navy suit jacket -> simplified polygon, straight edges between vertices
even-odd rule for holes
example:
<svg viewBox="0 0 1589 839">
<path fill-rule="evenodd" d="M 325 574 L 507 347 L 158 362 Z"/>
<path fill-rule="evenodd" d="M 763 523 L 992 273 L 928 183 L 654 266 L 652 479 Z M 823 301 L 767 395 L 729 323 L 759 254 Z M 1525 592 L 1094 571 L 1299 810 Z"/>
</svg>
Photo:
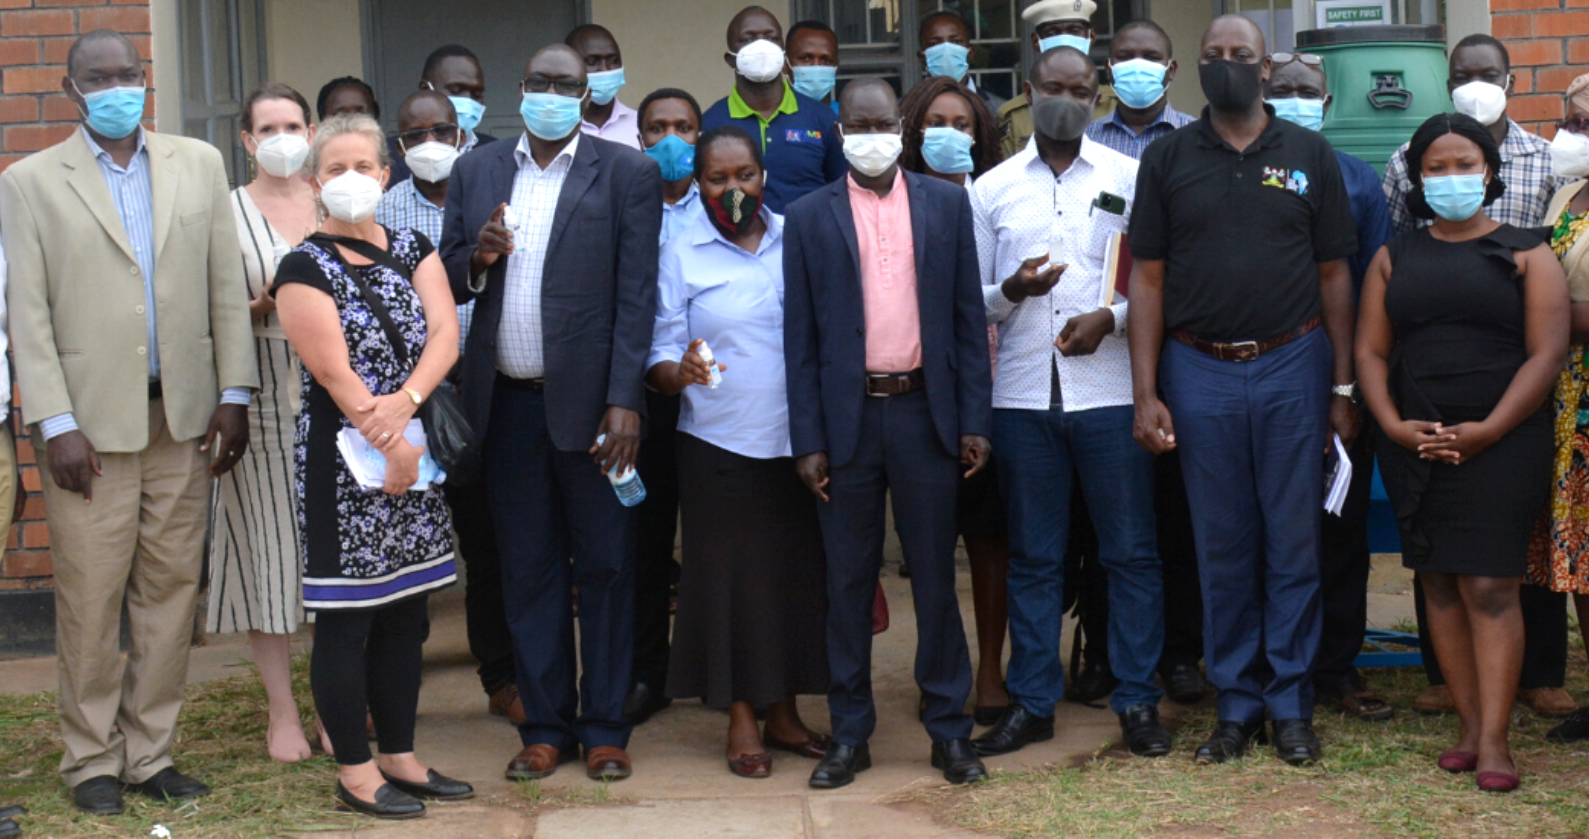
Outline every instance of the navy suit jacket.
<svg viewBox="0 0 1589 839">
<path fill-rule="evenodd" d="M 557 202 L 544 268 L 541 297 L 547 420 L 553 444 L 562 451 L 586 451 L 593 444 L 603 415 L 610 405 L 645 413 L 643 378 L 654 326 L 662 200 L 660 167 L 640 151 L 582 134 Z M 485 440 L 497 367 L 497 337 L 502 314 L 508 257 L 499 258 L 486 272 L 483 288 L 471 288 L 470 263 L 479 231 L 499 205 L 510 202 L 517 167 L 517 136 L 480 147 L 457 161 L 449 181 L 440 251 L 457 303 L 478 300 L 465 348 L 461 395 L 475 432 Z"/>
<path fill-rule="evenodd" d="M 847 464 L 856 452 L 865 388 L 865 318 L 856 230 L 845 177 L 791 203 L 786 210 L 784 233 L 785 293 L 785 343 L 790 429 L 794 457 L 825 451 L 833 468 Z M 905 176 L 913 233 L 924 374 L 931 415 L 942 445 L 951 456 L 958 457 L 960 435 L 992 435 L 990 353 L 969 193 L 963 187 L 906 171 Z"/>
</svg>

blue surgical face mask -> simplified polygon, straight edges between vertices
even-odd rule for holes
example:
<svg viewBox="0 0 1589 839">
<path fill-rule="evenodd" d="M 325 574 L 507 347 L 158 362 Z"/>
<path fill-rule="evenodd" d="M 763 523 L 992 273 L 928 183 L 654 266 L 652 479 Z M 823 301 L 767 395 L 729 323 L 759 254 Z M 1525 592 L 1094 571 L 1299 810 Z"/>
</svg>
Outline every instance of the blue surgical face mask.
<svg viewBox="0 0 1589 839">
<path fill-rule="evenodd" d="M 924 51 L 926 69 L 930 75 L 948 77 L 957 80 L 964 79 L 969 71 L 969 48 L 950 42 L 944 42 L 928 48 Z"/>
<path fill-rule="evenodd" d="M 1141 110 L 1156 104 L 1165 94 L 1165 78 L 1169 68 L 1165 65 L 1139 58 L 1116 63 L 1111 66 L 1112 87 L 1120 102 L 1129 108 Z"/>
<path fill-rule="evenodd" d="M 1039 39 L 1039 51 L 1044 52 L 1059 47 L 1071 47 L 1085 54 L 1089 53 L 1091 43 L 1089 39 L 1069 34 L 1061 34 Z"/>
<path fill-rule="evenodd" d="M 567 137 L 579 128 L 582 116 L 583 97 L 569 97 L 550 92 L 541 93 L 527 92 L 522 94 L 520 113 L 528 130 L 536 137 L 548 141 L 560 140 Z"/>
<path fill-rule="evenodd" d="M 138 128 L 144 111 L 147 91 L 143 86 L 131 87 L 115 87 L 86 94 L 82 94 L 86 108 L 86 121 L 89 128 L 96 133 L 109 139 L 118 140 L 130 135 Z"/>
<path fill-rule="evenodd" d="M 1469 219 L 1482 207 L 1487 188 L 1483 174 L 1464 174 L 1423 179 L 1423 193 L 1425 201 L 1440 218 L 1454 222 Z"/>
<path fill-rule="evenodd" d="M 472 98 L 461 96 L 448 96 L 455 108 L 458 127 L 466 132 L 473 132 L 479 124 L 485 111 L 485 106 Z"/>
<path fill-rule="evenodd" d="M 669 134 L 652 146 L 644 150 L 645 154 L 657 163 L 661 169 L 661 175 L 665 181 L 674 182 L 692 177 L 694 172 L 695 147 L 677 135 Z"/>
<path fill-rule="evenodd" d="M 924 133 L 922 151 L 924 163 L 935 172 L 942 174 L 972 173 L 975 167 L 971 152 L 974 142 L 973 136 L 954 128 L 941 126 L 925 128 Z"/>
<path fill-rule="evenodd" d="M 588 85 L 590 90 L 592 103 L 596 105 L 605 105 L 611 102 L 619 90 L 625 83 L 624 71 L 622 67 L 613 70 L 597 72 L 588 74 Z"/>
<path fill-rule="evenodd" d="M 792 87 L 799 93 L 814 99 L 821 100 L 829 96 L 832 92 L 836 82 L 837 66 L 808 65 L 810 66 L 792 66 Z"/>
<path fill-rule="evenodd" d="M 1320 130 L 1323 122 L 1325 101 L 1321 99 L 1294 98 L 1269 99 L 1267 101 L 1275 110 L 1276 116 L 1305 128 L 1316 131 Z"/>
</svg>

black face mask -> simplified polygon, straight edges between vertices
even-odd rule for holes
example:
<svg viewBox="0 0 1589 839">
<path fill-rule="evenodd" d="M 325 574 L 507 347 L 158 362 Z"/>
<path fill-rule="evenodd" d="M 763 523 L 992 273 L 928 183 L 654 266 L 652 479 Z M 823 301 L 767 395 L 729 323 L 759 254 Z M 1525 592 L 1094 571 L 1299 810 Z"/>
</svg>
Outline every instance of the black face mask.
<svg viewBox="0 0 1589 839">
<path fill-rule="evenodd" d="M 1067 96 L 1034 96 L 1031 102 L 1032 119 L 1036 131 L 1049 139 L 1064 142 L 1071 142 L 1082 136 L 1091 121 L 1092 115 L 1090 108 Z"/>
<path fill-rule="evenodd" d="M 1261 77 L 1262 63 L 1245 64 L 1224 60 L 1216 60 L 1199 66 L 1199 71 L 1201 87 L 1211 107 L 1218 111 L 1235 112 L 1247 110 L 1262 94 Z"/>
</svg>

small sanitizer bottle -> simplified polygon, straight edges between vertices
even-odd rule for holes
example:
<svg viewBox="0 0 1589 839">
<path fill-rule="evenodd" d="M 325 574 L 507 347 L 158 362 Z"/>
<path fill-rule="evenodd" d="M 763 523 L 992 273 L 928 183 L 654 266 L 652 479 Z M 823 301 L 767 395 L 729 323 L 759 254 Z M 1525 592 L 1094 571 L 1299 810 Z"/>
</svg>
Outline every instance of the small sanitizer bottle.
<svg viewBox="0 0 1589 839">
<path fill-rule="evenodd" d="M 622 504 L 627 507 L 634 507 L 646 499 L 646 489 L 637 471 L 632 466 L 620 474 L 616 469 L 609 471 L 607 477 Z M 596 443 L 600 447 L 607 437 L 604 433 L 597 438 Z"/>
<path fill-rule="evenodd" d="M 709 369 L 710 377 L 709 389 L 718 389 L 722 382 L 722 376 L 710 347 L 703 340 L 699 349 L 700 356 Z"/>
<path fill-rule="evenodd" d="M 1051 225 L 1048 242 L 1048 257 L 1050 266 L 1057 266 L 1063 264 L 1064 231 L 1062 225 L 1062 218 L 1056 216 Z"/>
</svg>

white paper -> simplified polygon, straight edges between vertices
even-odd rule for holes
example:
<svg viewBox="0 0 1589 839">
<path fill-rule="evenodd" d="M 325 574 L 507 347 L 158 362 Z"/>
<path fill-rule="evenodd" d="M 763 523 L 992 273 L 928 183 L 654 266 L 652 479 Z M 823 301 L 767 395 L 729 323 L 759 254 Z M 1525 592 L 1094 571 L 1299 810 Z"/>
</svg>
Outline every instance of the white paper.
<svg viewBox="0 0 1589 839">
<path fill-rule="evenodd" d="M 340 431 L 337 436 L 338 450 L 358 484 L 365 489 L 381 489 L 384 485 L 386 461 L 383 455 L 366 441 L 357 428 L 347 428 Z M 410 488 L 414 491 L 423 491 L 431 489 L 434 483 L 442 483 L 446 478 L 427 452 L 420 457 L 418 481 Z M 425 447 L 426 440 L 422 422 L 418 419 L 410 419 L 404 433 L 404 438 L 410 445 Z"/>
<path fill-rule="evenodd" d="M 1338 435 L 1332 435 L 1334 450 L 1333 457 L 1326 455 L 1326 495 L 1323 506 L 1326 511 L 1338 517 L 1342 515 L 1344 504 L 1349 493 L 1353 470 L 1351 460 L 1342 440 Z"/>
</svg>

